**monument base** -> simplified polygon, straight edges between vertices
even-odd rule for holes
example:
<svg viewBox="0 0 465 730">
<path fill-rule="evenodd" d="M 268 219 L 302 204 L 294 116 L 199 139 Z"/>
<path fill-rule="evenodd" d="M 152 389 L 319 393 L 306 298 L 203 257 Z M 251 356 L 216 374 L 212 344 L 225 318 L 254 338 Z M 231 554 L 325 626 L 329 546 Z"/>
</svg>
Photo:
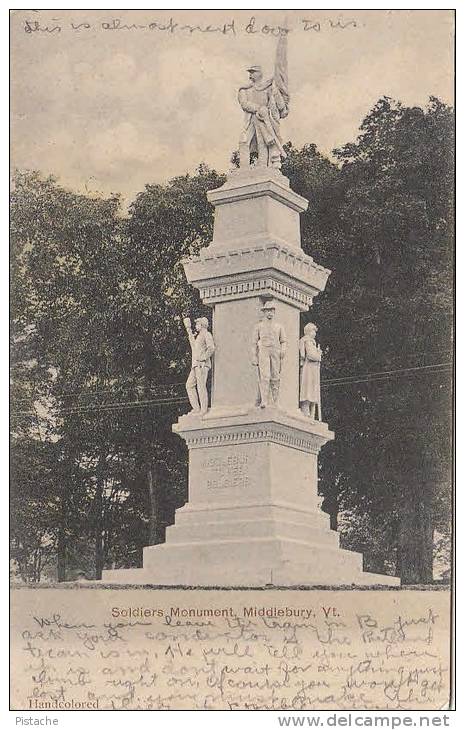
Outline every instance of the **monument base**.
<svg viewBox="0 0 465 730">
<path fill-rule="evenodd" d="M 362 555 L 339 547 L 339 534 L 329 528 L 329 516 L 319 509 L 317 490 L 317 455 L 320 445 L 333 437 L 325 423 L 311 421 L 296 413 L 283 413 L 276 407 L 233 414 L 212 411 L 204 418 L 194 415 L 183 416 L 174 428 L 186 441 L 190 449 L 189 502 L 176 512 L 174 525 L 167 529 L 166 544 L 144 547 L 142 569 L 104 570 L 102 581 L 109 583 L 130 583 L 164 585 L 240 587 L 334 585 L 399 585 L 398 578 L 364 572 Z"/>
<path fill-rule="evenodd" d="M 299 514 L 288 508 L 274 506 L 267 508 L 244 508 L 243 515 L 231 521 L 232 511 L 219 520 L 219 514 L 206 514 L 178 511 L 176 516 L 196 518 L 172 527 L 172 533 L 165 544 L 145 547 L 142 569 L 104 570 L 102 581 L 109 583 L 128 583 L 200 587 L 240 587 L 336 585 L 399 585 L 398 578 L 363 571 L 363 559 L 361 554 L 341 549 L 338 544 L 338 534 L 328 528 L 323 529 L 318 515 Z"/>
</svg>

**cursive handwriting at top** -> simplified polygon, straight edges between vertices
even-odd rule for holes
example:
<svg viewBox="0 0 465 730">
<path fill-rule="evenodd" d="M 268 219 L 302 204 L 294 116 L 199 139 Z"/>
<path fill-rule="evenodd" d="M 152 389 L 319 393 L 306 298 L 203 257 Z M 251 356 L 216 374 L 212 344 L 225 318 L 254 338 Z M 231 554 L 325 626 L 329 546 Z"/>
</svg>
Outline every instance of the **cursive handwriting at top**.
<svg viewBox="0 0 465 730">
<path fill-rule="evenodd" d="M 40 35 L 55 36 L 67 30 L 80 36 L 87 31 L 110 32 L 120 31 L 129 32 L 139 31 L 157 32 L 169 35 L 216 35 L 232 37 L 241 34 L 245 34 L 250 37 L 261 35 L 278 37 L 296 31 L 312 31 L 318 33 L 325 31 L 355 29 L 360 27 L 360 23 L 352 19 L 347 20 L 327 18 L 319 21 L 305 18 L 298 21 L 295 29 L 263 22 L 252 15 L 246 22 L 242 23 L 233 18 L 227 22 L 220 24 L 203 23 L 189 24 L 176 21 L 171 17 L 166 21 L 155 20 L 145 23 L 125 23 L 119 18 L 112 18 L 97 22 L 90 22 L 90 19 L 77 23 L 71 21 L 61 22 L 60 19 L 52 18 L 51 22 L 43 23 L 38 20 L 24 19 L 23 31 L 29 35 Z"/>
<path fill-rule="evenodd" d="M 58 25 L 42 25 L 37 21 L 24 20 L 24 32 L 28 34 L 37 33 L 35 32 L 44 33 L 60 33 L 62 30 L 62 26 Z M 59 22 L 57 21 L 51 21 L 54 22 Z M 72 22 L 70 25 L 73 26 Z"/>
</svg>

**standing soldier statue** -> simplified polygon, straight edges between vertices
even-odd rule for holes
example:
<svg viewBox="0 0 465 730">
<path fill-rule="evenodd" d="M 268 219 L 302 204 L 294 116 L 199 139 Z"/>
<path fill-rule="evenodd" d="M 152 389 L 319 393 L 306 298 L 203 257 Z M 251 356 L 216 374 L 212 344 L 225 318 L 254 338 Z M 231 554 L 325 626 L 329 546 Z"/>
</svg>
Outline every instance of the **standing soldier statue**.
<svg viewBox="0 0 465 730">
<path fill-rule="evenodd" d="M 245 113 L 245 122 L 239 145 L 240 167 L 246 167 L 250 166 L 250 153 L 257 153 L 257 165 L 281 168 L 281 158 L 287 157 L 283 148 L 280 133 L 280 120 L 288 115 L 289 109 L 288 77 L 287 68 L 287 32 L 284 28 L 278 42 L 273 79 L 263 80 L 263 74 L 260 66 L 252 66 L 248 69 L 250 84 L 239 89 L 238 96 L 239 103 Z"/>
<path fill-rule="evenodd" d="M 186 389 L 193 412 L 203 415 L 207 412 L 208 406 L 207 377 L 211 367 L 211 357 L 215 349 L 214 341 L 212 336 L 208 329 L 208 320 L 205 316 L 195 319 L 195 328 L 198 334 L 194 335 L 192 331 L 190 318 L 184 318 L 183 322 L 187 332 L 192 352 L 192 365 L 190 373 L 186 383 Z"/>
<path fill-rule="evenodd" d="M 321 357 L 321 349 L 316 343 L 315 338 L 317 330 L 316 324 L 308 323 L 304 328 L 304 336 L 300 339 L 299 344 L 300 365 L 301 369 L 300 378 L 300 393 L 299 402 L 302 413 L 313 420 L 321 421 L 320 367 Z"/>
<path fill-rule="evenodd" d="M 279 395 L 281 367 L 286 350 L 286 336 L 284 328 L 280 323 L 274 321 L 275 305 L 269 300 L 261 307 L 266 317 L 256 325 L 253 332 L 252 364 L 258 368 L 258 396 L 256 405 L 263 408 L 271 404 L 277 404 Z"/>
</svg>

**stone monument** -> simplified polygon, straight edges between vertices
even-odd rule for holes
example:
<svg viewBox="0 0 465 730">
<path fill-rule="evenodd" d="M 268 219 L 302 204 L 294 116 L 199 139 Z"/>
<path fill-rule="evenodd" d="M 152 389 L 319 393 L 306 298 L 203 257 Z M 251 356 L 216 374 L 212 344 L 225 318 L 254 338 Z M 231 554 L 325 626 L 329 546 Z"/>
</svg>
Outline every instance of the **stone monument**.
<svg viewBox="0 0 465 730">
<path fill-rule="evenodd" d="M 278 121 L 286 116 L 289 106 L 285 36 L 279 39 L 274 78 L 264 83 L 259 67 L 249 68 L 251 83 L 239 91 L 239 101 L 247 116 L 240 144 L 240 168 L 230 173 L 224 186 L 207 194 L 215 209 L 213 240 L 198 256 L 183 262 L 187 281 L 199 290 L 202 301 L 212 309 L 213 339 L 202 353 L 212 362 L 211 407 L 205 411 L 205 396 L 200 404 L 192 397 L 193 411 L 181 417 L 172 429 L 186 442 L 189 452 L 189 491 L 187 504 L 176 512 L 174 525 L 167 528 L 166 544 L 145 547 L 142 568 L 104 571 L 103 578 L 106 582 L 201 586 L 261 586 L 399 584 L 398 578 L 364 572 L 362 555 L 339 548 L 339 534 L 329 528 L 329 517 L 319 508 L 317 460 L 320 449 L 334 436 L 325 423 L 299 408 L 300 315 L 311 306 L 313 298 L 324 290 L 330 272 L 301 250 L 300 214 L 307 209 L 308 201 L 290 189 L 289 181 L 279 170 L 283 154 Z M 203 371 L 200 386 L 207 380 Z"/>
</svg>

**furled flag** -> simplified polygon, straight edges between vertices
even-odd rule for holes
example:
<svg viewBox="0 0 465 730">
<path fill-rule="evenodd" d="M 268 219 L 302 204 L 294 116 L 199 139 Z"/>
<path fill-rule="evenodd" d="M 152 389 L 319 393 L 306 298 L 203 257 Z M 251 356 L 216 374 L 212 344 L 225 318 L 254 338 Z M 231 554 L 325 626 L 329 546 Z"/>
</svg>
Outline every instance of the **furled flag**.
<svg viewBox="0 0 465 730">
<path fill-rule="evenodd" d="M 275 99 L 281 118 L 287 117 L 289 109 L 288 73 L 287 54 L 287 39 L 288 33 L 287 29 L 279 37 L 276 53 L 274 76 L 274 93 Z"/>
</svg>

